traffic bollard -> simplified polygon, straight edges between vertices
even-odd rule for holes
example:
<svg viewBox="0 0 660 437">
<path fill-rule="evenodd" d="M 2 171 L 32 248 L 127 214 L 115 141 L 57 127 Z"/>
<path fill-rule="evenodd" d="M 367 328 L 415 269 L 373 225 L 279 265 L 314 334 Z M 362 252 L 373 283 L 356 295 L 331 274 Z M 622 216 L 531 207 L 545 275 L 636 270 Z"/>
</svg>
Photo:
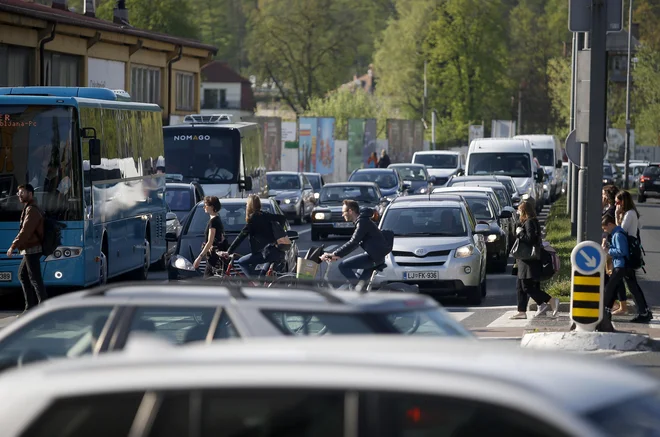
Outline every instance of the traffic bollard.
<svg viewBox="0 0 660 437">
<path fill-rule="evenodd" d="M 570 312 L 572 321 L 576 324 L 576 329 L 582 331 L 594 331 L 602 319 L 604 311 L 604 272 L 606 256 L 600 245 L 592 241 L 584 241 L 575 246 L 571 254 L 572 277 L 571 282 L 571 301 Z"/>
</svg>

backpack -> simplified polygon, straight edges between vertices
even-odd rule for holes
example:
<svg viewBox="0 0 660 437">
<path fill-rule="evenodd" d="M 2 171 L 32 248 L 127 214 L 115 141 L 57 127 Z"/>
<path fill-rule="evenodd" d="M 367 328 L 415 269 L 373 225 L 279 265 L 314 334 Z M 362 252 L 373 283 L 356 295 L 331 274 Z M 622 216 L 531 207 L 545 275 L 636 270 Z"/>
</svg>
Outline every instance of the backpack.
<svg viewBox="0 0 660 437">
<path fill-rule="evenodd" d="M 545 240 L 540 247 L 540 260 L 542 265 L 541 280 L 543 281 L 551 279 L 560 269 L 560 260 L 557 254 L 555 249 Z"/>
<path fill-rule="evenodd" d="M 44 234 L 42 240 L 42 254 L 45 256 L 49 256 L 54 253 L 58 246 L 62 246 L 62 241 L 61 230 L 67 227 L 65 224 L 46 216 L 42 210 L 41 213 L 44 220 Z"/>
<path fill-rule="evenodd" d="M 636 270 L 641 268 L 646 272 L 644 268 L 645 264 L 643 257 L 643 249 L 638 228 L 636 237 L 627 235 L 628 246 L 629 250 L 629 254 L 626 258 L 626 267 L 631 268 Z"/>
<path fill-rule="evenodd" d="M 386 245 L 388 255 L 392 250 L 393 248 L 394 235 L 394 232 L 390 230 L 382 230 L 381 232 L 384 238 Z"/>
<path fill-rule="evenodd" d="M 274 238 L 275 238 L 276 244 L 280 249 L 286 251 L 292 244 L 290 239 L 287 234 L 282 225 L 281 225 L 276 220 L 271 221 L 271 226 Z"/>
</svg>

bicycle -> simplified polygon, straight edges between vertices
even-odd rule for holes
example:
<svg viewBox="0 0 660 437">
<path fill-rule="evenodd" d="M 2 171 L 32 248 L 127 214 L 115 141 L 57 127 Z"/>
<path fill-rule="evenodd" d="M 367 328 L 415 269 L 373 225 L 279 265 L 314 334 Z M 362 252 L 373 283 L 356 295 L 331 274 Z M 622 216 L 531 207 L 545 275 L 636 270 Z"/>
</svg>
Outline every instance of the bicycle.
<svg viewBox="0 0 660 437">
<path fill-rule="evenodd" d="M 222 258 L 229 260 L 225 269 L 214 269 L 214 274 L 206 279 L 219 280 L 220 285 L 226 284 L 237 285 L 244 284 L 246 279 L 248 279 L 248 284 L 254 286 L 265 286 L 270 287 L 274 281 L 272 278 L 277 278 L 291 274 L 287 273 L 280 273 L 279 268 L 283 263 L 283 261 L 270 263 L 265 275 L 261 274 L 255 279 L 248 278 L 248 277 L 239 267 L 235 266 L 235 259 L 240 258 L 240 254 L 234 253 Z M 239 281 L 232 281 L 232 278 L 243 278 Z"/>
</svg>

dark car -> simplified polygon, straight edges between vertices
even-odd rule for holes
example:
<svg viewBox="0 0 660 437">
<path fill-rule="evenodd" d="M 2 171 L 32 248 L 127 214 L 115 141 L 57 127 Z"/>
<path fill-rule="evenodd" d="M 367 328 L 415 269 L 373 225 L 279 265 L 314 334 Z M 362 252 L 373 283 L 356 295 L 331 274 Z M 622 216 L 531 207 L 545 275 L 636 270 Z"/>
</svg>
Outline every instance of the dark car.
<svg viewBox="0 0 660 437">
<path fill-rule="evenodd" d="M 469 206 L 474 216 L 478 223 L 487 224 L 491 229 L 491 233 L 486 237 L 487 257 L 487 266 L 496 272 L 505 272 L 507 267 L 509 252 L 509 237 L 507 232 L 500 227 L 495 206 L 487 194 L 467 192 L 462 194 Z"/>
<path fill-rule="evenodd" d="M 377 223 L 384 209 L 385 200 L 378 186 L 372 182 L 347 182 L 343 183 L 333 183 L 327 184 L 322 188 L 318 202 L 312 213 L 311 238 L 315 242 L 322 238 L 326 238 L 330 235 L 351 235 L 355 227 L 353 222 L 345 222 L 342 216 L 343 201 L 349 199 L 358 201 L 361 207 L 368 207 L 376 210 L 373 219 Z"/>
<path fill-rule="evenodd" d="M 411 185 L 407 192 L 410 194 L 426 194 L 431 192 L 433 184 L 435 183 L 435 177 L 429 175 L 425 165 L 421 164 L 405 163 L 390 164 L 387 169 L 394 169 L 398 174 L 403 183 Z"/>
<path fill-rule="evenodd" d="M 381 195 L 391 200 L 403 194 L 410 187 L 403 183 L 396 170 L 387 168 L 389 169 L 357 169 L 350 175 L 348 181 L 351 182 L 373 182 L 377 184 L 380 189 Z"/>
<path fill-rule="evenodd" d="M 510 176 L 492 175 L 471 175 L 469 176 L 453 176 L 449 179 L 448 184 L 460 182 L 500 182 L 507 190 L 511 198 L 513 208 L 517 208 L 521 200 L 521 197 L 513 180 Z"/>
<path fill-rule="evenodd" d="M 294 224 L 299 225 L 310 216 L 315 204 L 314 192 L 313 187 L 304 174 L 296 172 L 276 171 L 266 173 L 268 192 L 268 196 L 276 200 L 287 217 L 294 220 Z"/>
<path fill-rule="evenodd" d="M 319 173 L 304 172 L 303 174 L 305 175 L 312 186 L 314 191 L 314 198 L 317 199 L 319 198 L 321 189 L 325 184 L 325 182 L 322 175 Z"/>
<path fill-rule="evenodd" d="M 167 182 L 166 185 L 165 198 L 170 210 L 176 214 L 180 222 L 183 222 L 190 211 L 196 204 L 204 199 L 204 192 L 201 186 L 197 182 L 185 183 Z"/>
<path fill-rule="evenodd" d="M 660 197 L 660 163 L 650 163 L 644 170 L 639 180 L 639 187 L 638 202 L 642 203 L 646 201 L 647 197 Z"/>
<path fill-rule="evenodd" d="M 205 229 L 209 219 L 203 208 L 203 202 L 199 202 L 195 207 L 186 221 L 178 241 L 177 248 L 168 265 L 168 277 L 172 280 L 197 277 L 203 274 L 205 266 L 205 260 L 201 264 L 197 271 L 192 269 L 192 264 L 201 250 L 204 240 Z M 246 223 L 245 213 L 246 207 L 246 198 L 221 199 L 221 209 L 219 214 L 225 229 L 226 238 L 231 242 L 236 238 Z M 293 244 L 287 252 L 283 271 L 295 271 L 298 254 L 297 243 L 298 233 L 290 230 L 288 223 L 284 226 Z M 272 213 L 284 215 L 275 199 L 262 199 L 262 210 Z M 250 253 L 249 238 L 247 238 L 236 248 L 236 253 L 243 255 Z"/>
</svg>

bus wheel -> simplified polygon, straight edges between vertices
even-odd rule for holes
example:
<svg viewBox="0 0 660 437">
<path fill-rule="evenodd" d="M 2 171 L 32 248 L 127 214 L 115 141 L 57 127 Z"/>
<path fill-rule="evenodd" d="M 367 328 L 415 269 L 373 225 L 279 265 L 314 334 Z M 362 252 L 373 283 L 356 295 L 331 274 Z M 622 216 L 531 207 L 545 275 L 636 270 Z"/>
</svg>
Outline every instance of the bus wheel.
<svg viewBox="0 0 660 437">
<path fill-rule="evenodd" d="M 143 244 L 144 247 L 143 264 L 142 266 L 134 271 L 132 276 L 137 280 L 145 280 L 147 279 L 150 266 L 150 244 L 149 240 L 145 237 Z"/>
<path fill-rule="evenodd" d="M 99 257 L 99 285 L 105 285 L 108 281 L 108 269 L 107 258 L 104 252 L 102 250 Z"/>
</svg>

